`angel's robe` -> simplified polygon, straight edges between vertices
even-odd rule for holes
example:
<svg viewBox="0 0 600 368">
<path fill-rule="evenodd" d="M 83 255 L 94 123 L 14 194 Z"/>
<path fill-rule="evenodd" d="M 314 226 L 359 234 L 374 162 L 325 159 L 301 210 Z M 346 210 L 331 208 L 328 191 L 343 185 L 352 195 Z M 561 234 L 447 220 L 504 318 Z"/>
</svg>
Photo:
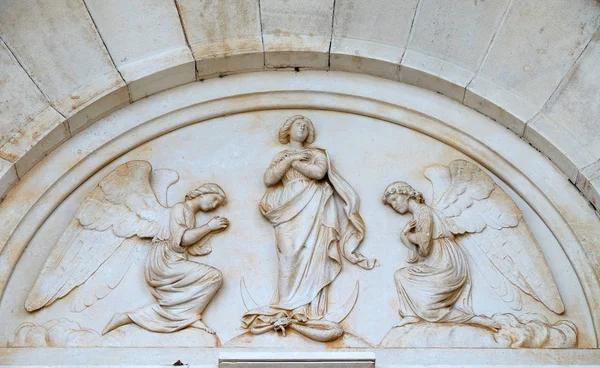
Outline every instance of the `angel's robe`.
<svg viewBox="0 0 600 368">
<path fill-rule="evenodd" d="M 177 203 L 171 209 L 168 229 L 162 234 L 154 238 L 152 242 L 152 248 L 147 259 L 145 277 L 157 302 L 126 314 L 137 324 L 150 331 L 165 333 L 174 332 L 185 328 L 202 319 L 202 313 L 222 284 L 223 277 L 221 272 L 213 267 L 188 260 L 185 247 L 181 245 L 182 238 L 185 231 L 195 226 L 195 214 L 185 203 Z M 197 255 L 208 254 L 210 250 L 203 252 L 193 252 Z"/>
<path fill-rule="evenodd" d="M 337 276 L 341 269 L 342 255 L 340 251 L 340 244 L 345 258 L 365 268 L 371 268 L 375 265 L 356 250 L 364 235 L 364 224 L 358 213 L 358 199 L 356 194 L 332 166 L 325 151 L 315 148 L 305 150 L 311 155 L 310 163 L 318 165 L 327 170 L 327 176 L 319 181 L 307 177 L 291 166 L 281 179 L 281 185 L 270 187 L 265 194 L 259 207 L 264 217 L 268 219 L 274 228 L 278 261 L 278 280 L 277 287 L 269 305 L 249 311 L 245 315 L 242 320 L 242 325 L 247 328 L 257 319 L 267 321 L 273 316 L 283 313 L 291 317 L 299 313 L 311 319 L 320 319 L 327 313 L 327 287 Z M 338 215 L 334 193 L 345 199 L 344 219 L 349 224 L 342 230 Z M 284 151 L 275 158 L 272 165 L 276 164 L 286 152 Z"/>
<path fill-rule="evenodd" d="M 399 270 L 395 273 L 395 279 L 400 302 L 399 313 L 402 317 L 410 316 L 419 318 L 429 322 L 454 322 L 458 323 L 467 321 L 474 316 L 471 305 L 470 293 L 471 285 L 468 263 L 464 252 L 454 240 L 453 235 L 445 224 L 442 218 L 429 206 L 421 204 L 414 213 L 416 223 L 415 236 L 417 240 L 417 250 L 422 259 L 416 264 L 408 266 Z"/>
</svg>

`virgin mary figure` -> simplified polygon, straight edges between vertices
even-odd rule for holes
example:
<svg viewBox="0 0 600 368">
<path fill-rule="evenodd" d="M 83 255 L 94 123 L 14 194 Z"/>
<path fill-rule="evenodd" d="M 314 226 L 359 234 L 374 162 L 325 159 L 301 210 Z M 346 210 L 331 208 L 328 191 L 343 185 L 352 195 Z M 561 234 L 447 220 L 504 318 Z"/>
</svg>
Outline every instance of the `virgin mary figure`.
<svg viewBox="0 0 600 368">
<path fill-rule="evenodd" d="M 242 325 L 256 335 L 275 329 L 284 332 L 287 326 L 310 338 L 319 341 L 331 341 L 341 337 L 343 331 L 337 323 L 326 320 L 328 287 L 341 271 L 343 258 L 365 269 L 372 269 L 377 261 L 367 259 L 357 250 L 364 237 L 365 225 L 359 213 L 359 199 L 357 194 L 332 165 L 328 153 L 323 149 L 305 146 L 315 140 L 315 130 L 311 121 L 303 116 L 297 115 L 288 119 L 279 131 L 279 143 L 289 144 L 289 148 L 277 154 L 264 174 L 264 181 L 268 188 L 259 205 L 260 212 L 274 226 L 278 261 L 278 281 L 276 289 L 269 305 L 248 311 L 242 319 Z M 339 215 L 336 201 L 343 209 Z"/>
</svg>

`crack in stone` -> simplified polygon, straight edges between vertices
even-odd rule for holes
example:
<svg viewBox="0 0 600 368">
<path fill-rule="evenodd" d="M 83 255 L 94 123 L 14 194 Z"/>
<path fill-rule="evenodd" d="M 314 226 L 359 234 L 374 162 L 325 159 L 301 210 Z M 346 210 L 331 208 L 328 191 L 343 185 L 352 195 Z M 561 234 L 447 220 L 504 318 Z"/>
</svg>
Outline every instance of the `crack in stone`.
<svg viewBox="0 0 600 368">
<path fill-rule="evenodd" d="M 60 115 L 66 120 L 66 117 L 54 107 L 50 98 L 46 94 L 40 87 L 37 82 L 33 79 L 27 70 L 23 65 L 11 48 L 8 43 L 7 43 L 0 34 L 0 40 L 6 47 L 8 51 L 23 71 L 36 87 L 48 104 L 48 106 L 53 108 Z"/>
<path fill-rule="evenodd" d="M 263 28 L 262 9 L 261 0 L 257 0 L 258 4 L 259 18 L 260 31 L 261 37 L 262 46 L 263 60 L 263 68 L 266 68 L 266 55 L 264 39 L 264 35 L 263 31 L 264 27 Z"/>
<path fill-rule="evenodd" d="M 184 39 L 194 61 L 195 76 L 194 80 L 198 80 L 198 70 L 196 58 L 195 58 L 193 50 L 189 41 L 187 33 L 185 28 L 181 10 L 177 1 L 178 0 L 173 0 L 180 21 L 180 25 L 184 36 Z"/>
<path fill-rule="evenodd" d="M 114 68 L 119 75 L 122 81 L 126 84 L 129 101 L 129 103 L 132 103 L 131 96 L 129 92 L 128 84 L 127 82 L 116 65 L 112 56 L 101 34 L 93 17 L 90 12 L 86 2 L 82 1 L 83 4 L 90 19 L 99 38 L 102 43 L 107 54 Z M 70 124 L 69 125 L 69 130 L 72 136 L 73 134 Z"/>
<path fill-rule="evenodd" d="M 328 70 L 332 69 L 331 68 L 331 52 L 333 40 L 334 32 L 335 20 L 335 16 L 336 0 L 333 0 L 332 19 L 331 26 L 331 30 L 329 46 L 328 53 Z"/>
<path fill-rule="evenodd" d="M 578 56 L 573 63 L 569 69 L 561 79 L 557 86 L 551 94 L 547 101 L 544 104 L 541 111 L 546 111 L 549 109 L 549 105 L 554 101 L 558 94 L 558 93 L 568 82 L 573 73 L 574 68 L 575 68 L 579 61 L 585 53 L 588 48 L 597 35 L 600 34 L 600 26 L 592 36 L 591 36 L 586 45 Z"/>
<path fill-rule="evenodd" d="M 405 56 L 409 45 L 411 41 L 414 36 L 413 35 L 414 24 L 418 15 L 418 13 L 421 7 L 422 1 L 423 0 L 418 0 L 417 5 L 416 3 L 415 9 L 412 20 L 411 21 L 408 36 L 406 39 L 406 43 L 404 45 L 402 53 L 398 62 L 397 75 L 400 76 L 400 72 L 402 67 L 401 65 L 403 60 Z"/>
</svg>

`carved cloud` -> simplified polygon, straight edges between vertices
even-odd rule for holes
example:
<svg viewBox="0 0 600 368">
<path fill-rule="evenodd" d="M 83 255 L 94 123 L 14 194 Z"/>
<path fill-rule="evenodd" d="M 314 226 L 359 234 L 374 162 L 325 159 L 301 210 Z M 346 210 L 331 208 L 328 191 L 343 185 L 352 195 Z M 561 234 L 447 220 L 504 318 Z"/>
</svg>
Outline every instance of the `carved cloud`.
<svg viewBox="0 0 600 368">
<path fill-rule="evenodd" d="M 31 323 L 24 323 L 20 325 L 15 334 L 14 341 L 9 345 L 13 347 L 79 347 L 83 346 L 90 347 L 96 347 L 102 345 L 101 335 L 94 331 L 89 329 L 83 328 L 77 323 L 66 319 L 50 320 L 42 325 L 38 325 Z"/>
<path fill-rule="evenodd" d="M 546 318 L 537 314 L 532 313 L 522 315 L 518 318 L 511 314 L 497 314 L 492 317 L 494 320 L 501 324 L 502 328 L 493 338 L 500 343 L 505 342 L 510 348 L 572 348 L 576 347 L 577 339 L 577 328 L 574 323 L 564 320 L 559 321 L 554 324 L 550 324 Z"/>
<path fill-rule="evenodd" d="M 577 344 L 577 328 L 572 322 L 563 320 L 552 324 L 543 316 L 536 314 L 524 314 L 517 318 L 511 314 L 497 314 L 490 317 L 502 327 L 495 333 L 483 328 L 464 324 L 446 323 L 437 323 L 421 322 L 393 328 L 384 338 L 380 347 L 425 347 L 458 348 L 480 347 L 489 348 L 575 348 Z"/>
</svg>

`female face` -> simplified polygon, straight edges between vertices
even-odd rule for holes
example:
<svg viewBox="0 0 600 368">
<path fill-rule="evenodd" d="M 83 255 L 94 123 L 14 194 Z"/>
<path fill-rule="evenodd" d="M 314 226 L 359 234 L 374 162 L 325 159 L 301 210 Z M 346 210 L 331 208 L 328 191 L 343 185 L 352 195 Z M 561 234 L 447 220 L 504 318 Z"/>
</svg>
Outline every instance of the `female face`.
<svg viewBox="0 0 600 368">
<path fill-rule="evenodd" d="M 309 130 L 308 123 L 305 121 L 301 119 L 294 121 L 290 129 L 290 136 L 291 140 L 301 143 L 305 141 L 309 134 Z"/>
<path fill-rule="evenodd" d="M 221 203 L 221 198 L 219 195 L 210 193 L 212 194 L 206 194 L 200 195 L 197 199 L 199 202 L 199 206 L 202 211 L 205 212 L 213 210 L 218 207 Z"/>
<path fill-rule="evenodd" d="M 388 204 L 396 211 L 401 214 L 403 214 L 407 213 L 408 209 L 408 196 L 403 194 L 393 194 L 388 197 Z"/>
</svg>

